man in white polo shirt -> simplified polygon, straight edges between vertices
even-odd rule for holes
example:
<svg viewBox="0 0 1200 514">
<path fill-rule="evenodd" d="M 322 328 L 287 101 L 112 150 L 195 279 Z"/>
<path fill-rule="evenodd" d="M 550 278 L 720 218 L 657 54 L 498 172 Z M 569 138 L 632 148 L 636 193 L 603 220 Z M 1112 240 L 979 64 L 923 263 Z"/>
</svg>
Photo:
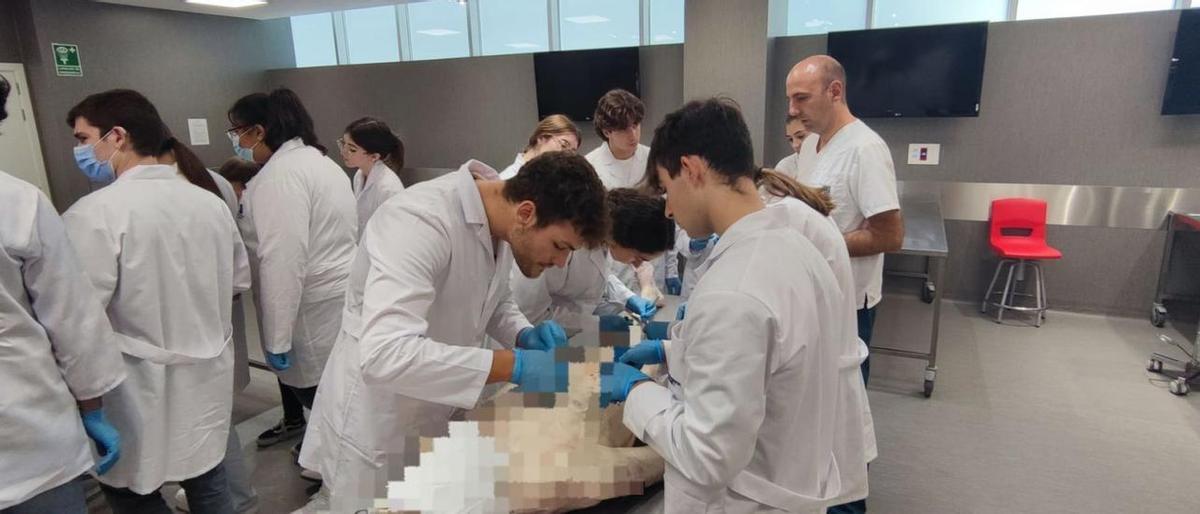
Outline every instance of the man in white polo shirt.
<svg viewBox="0 0 1200 514">
<path fill-rule="evenodd" d="M 809 130 L 819 136 L 817 163 L 805 180 L 810 185 L 828 189 L 835 206 L 831 216 L 844 235 L 851 257 L 851 265 L 857 292 L 859 337 L 870 347 L 876 307 L 881 298 L 884 253 L 899 250 L 903 241 L 904 229 L 898 198 L 894 166 L 888 146 L 873 130 L 852 115 L 846 102 L 846 78 L 844 68 L 833 57 L 818 55 L 804 59 L 793 67 L 785 80 L 790 116 L 798 117 Z M 866 512 L 865 499 L 828 509 L 831 514 Z M 861 364 L 864 381 L 869 378 L 869 358 Z"/>
</svg>

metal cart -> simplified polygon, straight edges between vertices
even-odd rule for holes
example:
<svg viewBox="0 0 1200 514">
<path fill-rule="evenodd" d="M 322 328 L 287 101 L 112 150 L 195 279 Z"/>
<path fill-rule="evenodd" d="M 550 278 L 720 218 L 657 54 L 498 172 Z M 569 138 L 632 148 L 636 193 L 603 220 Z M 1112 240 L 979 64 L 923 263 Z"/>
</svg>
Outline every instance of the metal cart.
<svg viewBox="0 0 1200 514">
<path fill-rule="evenodd" d="M 1200 232 L 1200 214 L 1169 211 L 1167 218 L 1167 231 L 1151 316 L 1151 321 L 1155 327 L 1164 327 L 1168 314 L 1165 304 L 1166 301 L 1183 301 L 1200 303 L 1200 297 L 1194 293 L 1196 287 L 1185 287 L 1188 275 L 1186 259 L 1179 258 L 1181 249 L 1176 243 L 1180 233 Z"/>
<path fill-rule="evenodd" d="M 929 192 L 906 192 L 902 190 L 900 201 L 905 227 L 905 236 L 901 250 L 896 255 L 916 256 L 924 258 L 924 272 L 888 271 L 888 275 L 922 279 L 921 299 L 926 303 L 932 303 L 933 310 L 929 349 L 928 353 L 885 347 L 871 346 L 872 353 L 924 360 L 927 364 L 924 374 L 923 394 L 927 398 L 931 396 L 935 383 L 937 371 L 936 365 L 942 298 L 942 283 L 945 265 L 948 256 L 948 247 L 939 195 Z"/>
<path fill-rule="evenodd" d="M 1165 301 L 1180 301 L 1200 303 L 1200 297 L 1196 293 L 1200 288 L 1200 259 L 1196 259 L 1197 243 L 1200 237 L 1200 214 L 1170 211 L 1167 218 L 1167 231 L 1151 316 L 1151 323 L 1157 327 L 1165 326 L 1168 314 Z M 1169 392 L 1180 396 L 1187 395 L 1192 385 L 1200 381 L 1200 332 L 1189 345 L 1178 344 L 1166 335 L 1159 335 L 1160 342 L 1177 347 L 1186 359 L 1178 359 L 1160 352 L 1152 353 L 1146 365 L 1148 371 L 1161 374 L 1168 378 Z M 1166 370 L 1163 365 L 1167 362 L 1177 365 L 1180 370 Z M 1190 240 L 1184 238 L 1191 234 Z"/>
</svg>

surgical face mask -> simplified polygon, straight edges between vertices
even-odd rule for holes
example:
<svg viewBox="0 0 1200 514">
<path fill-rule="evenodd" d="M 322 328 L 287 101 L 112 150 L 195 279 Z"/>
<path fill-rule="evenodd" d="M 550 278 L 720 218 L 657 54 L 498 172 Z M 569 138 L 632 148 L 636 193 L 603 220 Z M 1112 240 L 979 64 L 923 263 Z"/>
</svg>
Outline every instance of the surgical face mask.
<svg viewBox="0 0 1200 514">
<path fill-rule="evenodd" d="M 228 133 L 228 136 L 231 141 L 235 155 L 240 159 L 253 162 L 253 149 L 260 143 L 255 143 L 255 145 L 249 148 L 245 148 L 240 145 L 239 141 L 242 134 Z"/>
<path fill-rule="evenodd" d="M 100 141 L 104 140 L 112 132 L 111 128 L 110 131 L 100 138 L 97 143 L 81 145 L 74 147 L 74 154 L 77 165 L 81 171 L 86 175 L 91 182 L 98 183 L 112 182 L 116 178 L 114 169 L 111 163 L 113 157 L 115 157 L 116 151 L 107 161 L 100 161 L 95 154 L 95 145 Z"/>
</svg>

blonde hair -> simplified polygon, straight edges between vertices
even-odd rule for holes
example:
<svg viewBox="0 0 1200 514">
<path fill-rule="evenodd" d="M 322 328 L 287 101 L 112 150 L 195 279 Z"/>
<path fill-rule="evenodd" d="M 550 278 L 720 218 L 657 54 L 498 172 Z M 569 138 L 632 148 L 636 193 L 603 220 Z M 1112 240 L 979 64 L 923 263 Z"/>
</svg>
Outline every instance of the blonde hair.
<svg viewBox="0 0 1200 514">
<path fill-rule="evenodd" d="M 545 136 L 566 135 L 573 135 L 578 143 L 582 143 L 581 133 L 577 127 L 569 117 L 561 114 L 554 114 L 546 117 L 539 122 L 530 136 L 526 146 L 523 150 L 527 151 L 537 146 L 540 139 Z"/>
<path fill-rule="evenodd" d="M 770 195 L 778 197 L 793 197 L 802 201 L 824 216 L 828 216 L 834 208 L 834 204 L 828 193 L 823 190 L 807 186 L 788 176 L 777 171 L 763 168 L 755 178 L 756 185 Z"/>
</svg>

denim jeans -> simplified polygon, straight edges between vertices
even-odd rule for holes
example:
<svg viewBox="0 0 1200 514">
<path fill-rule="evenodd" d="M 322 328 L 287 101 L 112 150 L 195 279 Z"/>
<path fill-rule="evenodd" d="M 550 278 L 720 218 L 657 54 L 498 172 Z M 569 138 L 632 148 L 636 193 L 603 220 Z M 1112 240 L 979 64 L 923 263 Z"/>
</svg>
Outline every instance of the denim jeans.
<svg viewBox="0 0 1200 514">
<path fill-rule="evenodd" d="M 46 513 L 79 514 L 87 514 L 87 508 L 85 492 L 80 477 L 66 483 L 43 492 L 15 506 L 0 510 L 0 514 L 42 514 Z"/>
<path fill-rule="evenodd" d="M 234 514 L 230 490 L 223 464 L 219 464 L 212 469 L 196 477 L 181 481 L 180 484 L 186 492 L 189 508 L 192 514 Z M 101 484 L 101 488 L 114 514 L 173 514 L 172 509 L 167 504 L 158 490 L 143 496 L 125 488 L 114 488 Z"/>
</svg>

